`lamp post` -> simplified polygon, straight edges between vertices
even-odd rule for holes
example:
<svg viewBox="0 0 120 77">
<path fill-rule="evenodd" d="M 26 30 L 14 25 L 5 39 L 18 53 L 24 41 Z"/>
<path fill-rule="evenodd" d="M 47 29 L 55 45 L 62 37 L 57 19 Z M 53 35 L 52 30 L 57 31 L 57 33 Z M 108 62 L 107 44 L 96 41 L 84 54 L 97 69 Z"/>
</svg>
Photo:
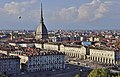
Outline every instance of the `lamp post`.
<svg viewBox="0 0 120 77">
<path fill-rule="evenodd" d="M 84 70 L 80 69 L 80 77 L 82 77 L 81 72 L 82 74 L 82 71 Z"/>
</svg>

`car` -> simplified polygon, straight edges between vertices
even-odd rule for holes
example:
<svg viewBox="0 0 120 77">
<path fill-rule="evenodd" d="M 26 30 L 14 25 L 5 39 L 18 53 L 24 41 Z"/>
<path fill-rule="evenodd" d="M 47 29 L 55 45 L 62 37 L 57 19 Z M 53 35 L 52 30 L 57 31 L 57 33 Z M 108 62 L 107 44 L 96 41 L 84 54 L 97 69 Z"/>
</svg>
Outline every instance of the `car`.
<svg viewBox="0 0 120 77">
<path fill-rule="evenodd" d="M 70 69 L 68 66 L 66 69 Z"/>
<path fill-rule="evenodd" d="M 55 69 L 51 70 L 54 71 L 55 71 Z"/>
<path fill-rule="evenodd" d="M 21 74 L 26 74 L 23 72 L 21 72 Z"/>
</svg>

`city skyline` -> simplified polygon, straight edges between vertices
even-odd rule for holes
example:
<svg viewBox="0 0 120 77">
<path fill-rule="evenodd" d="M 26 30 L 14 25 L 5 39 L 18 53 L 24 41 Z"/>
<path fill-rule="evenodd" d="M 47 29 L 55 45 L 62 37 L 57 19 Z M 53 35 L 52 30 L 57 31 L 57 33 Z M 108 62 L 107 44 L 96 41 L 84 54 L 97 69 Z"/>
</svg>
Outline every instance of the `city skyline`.
<svg viewBox="0 0 120 77">
<path fill-rule="evenodd" d="M 40 5 L 41 1 L 43 4 L 44 20 L 45 24 L 48 29 L 48 30 L 59 29 L 81 29 L 119 29 L 120 24 L 119 19 L 120 21 L 120 17 L 119 12 L 120 14 L 119 8 L 120 8 L 118 0 L 115 1 L 111 0 L 84 0 L 86 1 L 78 0 L 74 1 L 64 0 L 65 1 L 51 0 L 53 1 L 45 0 L 40 1 L 38 0 L 23 0 L 25 1 L 17 0 L 18 1 L 12 0 L 5 0 L 0 2 L 0 27 L 1 27 L 0 29 L 6 29 L 16 30 L 20 29 L 35 30 L 39 24 L 40 20 Z M 21 19 L 17 18 L 21 15 Z"/>
</svg>

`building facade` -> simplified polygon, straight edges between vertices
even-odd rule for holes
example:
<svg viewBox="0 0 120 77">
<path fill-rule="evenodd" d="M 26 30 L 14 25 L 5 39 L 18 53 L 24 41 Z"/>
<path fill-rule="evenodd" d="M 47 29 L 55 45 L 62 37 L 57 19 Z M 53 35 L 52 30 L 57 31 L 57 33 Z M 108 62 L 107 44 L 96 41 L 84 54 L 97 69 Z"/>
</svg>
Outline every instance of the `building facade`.
<svg viewBox="0 0 120 77">
<path fill-rule="evenodd" d="M 35 43 L 35 47 L 38 48 L 43 49 L 44 47 L 43 48 L 44 44 L 42 43 Z"/>
<path fill-rule="evenodd" d="M 56 52 L 51 53 L 53 52 L 48 52 L 46 53 L 42 53 L 41 55 L 35 56 L 29 56 L 28 62 L 27 65 L 27 71 L 30 72 L 42 71 L 49 70 L 58 70 L 66 68 L 65 67 L 64 60 L 64 55 L 62 53 Z"/>
<path fill-rule="evenodd" d="M 60 44 L 58 43 L 44 43 L 44 49 L 51 50 L 55 50 L 59 51 L 60 49 Z"/>
<path fill-rule="evenodd" d="M 65 53 L 65 55 L 69 56 L 67 57 L 72 57 L 81 59 L 85 59 L 86 57 L 86 48 L 84 46 L 76 45 L 65 45 L 58 43 L 59 44 L 55 43 L 57 44 L 53 43 L 46 43 L 42 44 L 35 44 L 36 48 L 40 48 L 48 50 L 56 50 L 60 52 Z"/>
<path fill-rule="evenodd" d="M 12 55 L 19 56 L 21 59 L 21 69 L 26 71 L 27 72 L 35 72 L 40 71 L 51 70 L 55 69 L 54 70 L 58 69 L 56 70 L 64 69 L 65 68 L 64 59 L 65 55 L 63 53 L 56 51 L 48 51 L 44 50 L 42 51 L 32 50 L 34 51 L 27 50 L 29 51 L 25 51 L 21 53 L 22 52 L 18 51 L 10 53 L 10 55 Z"/>
<path fill-rule="evenodd" d="M 35 43 L 35 47 L 37 48 L 49 50 L 55 50 L 59 51 L 60 49 L 60 45 L 62 44 L 58 43 L 54 43 L 50 42 L 52 43 Z"/>
<path fill-rule="evenodd" d="M 120 53 L 119 51 L 111 50 L 103 49 L 91 48 L 90 48 L 90 60 L 102 63 L 109 64 L 118 64 L 118 63 L 120 60 L 120 55 L 119 57 Z"/>
<path fill-rule="evenodd" d="M 20 58 L 15 56 L 8 56 L 4 54 L 0 54 L 0 73 L 1 73 L 9 75 L 20 74 Z"/>
<path fill-rule="evenodd" d="M 60 52 L 66 53 L 65 54 L 69 57 L 71 57 L 81 59 L 85 59 L 86 57 L 86 48 L 84 46 L 80 46 L 68 45 L 61 45 L 60 48 Z"/>
</svg>

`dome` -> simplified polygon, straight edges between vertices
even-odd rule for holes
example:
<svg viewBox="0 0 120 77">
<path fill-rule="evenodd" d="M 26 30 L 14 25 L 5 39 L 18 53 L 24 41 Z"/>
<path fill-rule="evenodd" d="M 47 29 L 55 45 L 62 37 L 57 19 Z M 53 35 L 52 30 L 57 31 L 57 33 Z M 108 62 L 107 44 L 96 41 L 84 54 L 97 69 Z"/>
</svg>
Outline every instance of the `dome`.
<svg viewBox="0 0 120 77">
<path fill-rule="evenodd" d="M 37 27 L 36 32 L 36 34 L 48 34 L 46 26 L 42 23 L 39 23 L 41 24 Z"/>
<path fill-rule="evenodd" d="M 44 23 L 39 23 L 41 24 L 37 27 L 36 32 L 36 40 L 41 40 L 49 38 L 48 37 L 48 32 L 46 26 L 45 27 Z"/>
</svg>

